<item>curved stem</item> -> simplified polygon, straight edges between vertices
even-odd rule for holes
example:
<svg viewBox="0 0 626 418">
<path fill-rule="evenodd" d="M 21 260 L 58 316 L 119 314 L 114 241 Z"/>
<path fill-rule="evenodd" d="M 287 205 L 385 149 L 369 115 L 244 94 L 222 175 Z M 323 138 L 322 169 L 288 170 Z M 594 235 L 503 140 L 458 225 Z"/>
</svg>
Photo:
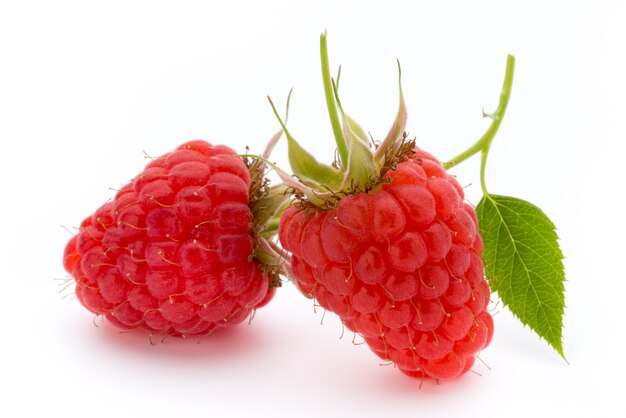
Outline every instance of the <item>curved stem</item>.
<svg viewBox="0 0 626 418">
<path fill-rule="evenodd" d="M 487 130 L 477 142 L 469 148 L 455 157 L 443 164 L 445 169 L 449 169 L 457 165 L 477 153 L 483 151 L 483 163 L 481 167 L 481 174 L 484 169 L 484 165 L 489 148 L 498 130 L 507 109 L 512 87 L 515 63 L 515 57 L 512 55 L 508 55 L 503 85 L 500 96 L 500 100 L 497 108 L 494 112 L 490 114 L 483 112 L 483 116 L 491 118 L 492 122 Z M 483 177 L 480 182 L 483 183 Z"/>
<path fill-rule="evenodd" d="M 485 179 L 486 163 L 489 149 L 488 145 L 487 148 L 483 149 L 481 153 L 480 181 L 481 187 L 481 188 L 485 196 L 488 196 L 489 194 L 487 190 Z"/>
<path fill-rule="evenodd" d="M 348 159 L 348 150 L 339 117 L 335 100 L 335 96 L 330 73 L 329 65 L 328 50 L 326 38 L 327 35 L 325 31 L 320 38 L 320 52 L 322 75 L 326 101 L 332 128 L 341 162 L 343 167 L 347 167 Z"/>
</svg>

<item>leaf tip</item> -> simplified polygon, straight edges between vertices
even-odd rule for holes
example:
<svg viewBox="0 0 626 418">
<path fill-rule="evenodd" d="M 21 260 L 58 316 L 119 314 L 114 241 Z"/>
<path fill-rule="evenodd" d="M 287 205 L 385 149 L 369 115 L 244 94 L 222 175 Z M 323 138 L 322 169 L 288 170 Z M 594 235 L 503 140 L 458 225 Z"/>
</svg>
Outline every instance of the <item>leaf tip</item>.
<svg viewBox="0 0 626 418">
<path fill-rule="evenodd" d="M 561 341 L 557 341 L 559 342 L 556 344 L 549 343 L 555 350 L 560 357 L 564 360 L 567 365 L 571 364 L 565 355 Z"/>
</svg>

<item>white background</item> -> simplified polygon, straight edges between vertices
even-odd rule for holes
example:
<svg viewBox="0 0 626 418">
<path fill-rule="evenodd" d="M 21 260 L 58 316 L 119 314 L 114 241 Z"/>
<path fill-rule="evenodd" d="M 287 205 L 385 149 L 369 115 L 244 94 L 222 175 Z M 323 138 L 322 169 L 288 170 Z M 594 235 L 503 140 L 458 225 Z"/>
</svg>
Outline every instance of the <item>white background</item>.
<svg viewBox="0 0 626 418">
<path fill-rule="evenodd" d="M 0 2 L 0 173 L 2 204 L 0 252 L 2 271 L 0 369 L 2 410 L 13 416 L 111 417 L 116 416 L 281 416 L 289 417 L 352 416 L 616 416 L 623 412 L 625 267 L 624 176 L 626 69 L 626 7 L 618 2 L 524 1 L 302 2 L 268 0 L 255 2 L 145 2 L 30 1 Z M 63 285 L 62 252 L 70 230 L 145 166 L 144 154 L 159 155 L 195 137 L 257 152 L 278 127 L 265 96 L 269 94 L 282 109 L 288 90 L 294 86 L 289 129 L 321 159 L 331 161 L 334 146 L 324 104 L 318 61 L 318 35 L 327 28 L 332 66 L 343 65 L 341 92 L 345 109 L 377 138 L 383 137 L 397 109 L 396 58 L 401 60 L 410 131 L 423 148 L 446 160 L 473 143 L 489 124 L 480 114 L 496 107 L 508 52 L 518 57 L 510 108 L 490 154 L 487 179 L 491 192 L 526 198 L 544 209 L 558 226 L 567 271 L 564 346 L 569 365 L 498 305 L 495 338 L 471 373 L 451 382 L 421 384 L 380 363 L 365 346 L 354 346 L 336 318 L 320 313 L 287 282 L 270 306 L 258 311 L 252 323 L 200 341 L 171 338 L 153 346 L 143 332 L 122 333 L 88 313 Z M 481 198 L 476 158 L 454 169 L 474 205 Z M 272 158 L 284 166 L 285 147 L 282 143 Z"/>
</svg>

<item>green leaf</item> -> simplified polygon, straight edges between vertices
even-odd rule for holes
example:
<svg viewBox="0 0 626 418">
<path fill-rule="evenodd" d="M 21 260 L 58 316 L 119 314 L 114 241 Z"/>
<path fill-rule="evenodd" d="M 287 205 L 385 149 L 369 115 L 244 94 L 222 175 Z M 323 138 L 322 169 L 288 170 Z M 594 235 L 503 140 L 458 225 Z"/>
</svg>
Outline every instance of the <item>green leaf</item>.
<svg viewBox="0 0 626 418">
<path fill-rule="evenodd" d="M 565 359 L 562 344 L 562 319 L 564 311 L 564 269 L 562 261 L 563 257 L 554 225 L 541 209 L 526 201 L 511 197 L 486 194 L 477 207 L 477 212 L 481 233 L 484 243 L 484 258 L 486 273 L 493 291 L 497 291 L 502 301 L 523 324 L 528 326 L 547 342 Z"/>
</svg>

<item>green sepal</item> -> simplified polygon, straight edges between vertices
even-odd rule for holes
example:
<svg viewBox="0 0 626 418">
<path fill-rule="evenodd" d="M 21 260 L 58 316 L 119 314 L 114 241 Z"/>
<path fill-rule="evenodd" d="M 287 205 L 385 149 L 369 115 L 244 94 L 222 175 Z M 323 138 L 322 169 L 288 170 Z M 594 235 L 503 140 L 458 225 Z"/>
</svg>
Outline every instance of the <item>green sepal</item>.
<svg viewBox="0 0 626 418">
<path fill-rule="evenodd" d="M 348 115 L 346 114 L 347 123 L 351 131 L 355 133 L 363 143 L 369 143 L 368 138 L 371 138 L 370 137 L 360 125 L 353 119 Z"/>
<path fill-rule="evenodd" d="M 289 188 L 299 191 L 314 204 L 319 205 L 323 204 L 333 195 L 332 191 L 324 190 L 323 186 L 312 181 L 304 182 L 288 173 L 275 164 L 263 157 L 263 156 L 251 154 L 240 154 L 239 157 L 249 158 L 253 158 L 261 160 L 277 173 L 282 182 Z"/>
<path fill-rule="evenodd" d="M 267 222 L 264 229 L 262 233 L 263 237 L 268 238 L 268 239 L 275 235 L 279 231 L 280 219 L 282 215 L 282 211 L 284 211 L 288 205 L 279 211 L 277 215 L 276 215 Z"/>
<path fill-rule="evenodd" d="M 281 209 L 289 199 L 288 187 L 284 184 L 279 184 L 269 188 L 266 194 L 255 203 L 251 209 L 257 226 L 264 232 L 269 222 Z"/>
<path fill-rule="evenodd" d="M 291 168 L 294 174 L 304 182 L 310 186 L 317 188 L 321 192 L 328 190 L 335 191 L 339 190 L 342 184 L 343 177 L 343 173 L 327 165 L 320 163 L 296 141 L 287 129 L 284 123 L 278 113 L 271 99 L 267 97 L 288 141 L 288 156 Z"/>
<path fill-rule="evenodd" d="M 377 173 L 376 167 L 373 160 L 373 154 L 364 131 L 359 124 L 347 115 L 344 111 L 338 96 L 336 85 L 333 85 L 334 89 L 335 101 L 342 118 L 342 129 L 344 137 L 348 146 L 348 155 L 347 168 L 344 175 L 342 186 L 342 190 L 355 189 L 362 189 L 371 182 L 371 180 Z"/>
<path fill-rule="evenodd" d="M 265 159 L 268 159 L 283 133 L 283 129 L 282 128 L 273 135 L 266 145 L 265 149 L 262 155 Z M 287 97 L 286 104 L 285 117 L 283 122 L 286 126 L 288 120 L 291 96 L 293 91 L 293 88 L 291 88 Z"/>
<path fill-rule="evenodd" d="M 398 69 L 399 106 L 396 117 L 387 135 L 378 147 L 374 155 L 374 161 L 378 167 L 382 167 L 385 163 L 384 159 L 388 151 L 396 145 L 404 133 L 407 119 L 407 109 L 403 94 L 401 79 L 401 67 L 398 59 L 397 63 Z"/>
<path fill-rule="evenodd" d="M 335 100 L 335 90 L 330 73 L 327 39 L 327 34 L 325 30 L 320 37 L 320 57 L 322 73 L 322 77 L 328 113 L 336 144 L 341 166 L 346 168 L 348 161 L 349 151 L 347 141 L 344 136 L 344 132 L 340 123 Z M 341 67 L 340 66 L 337 78 L 338 81 L 340 74 Z"/>
</svg>

